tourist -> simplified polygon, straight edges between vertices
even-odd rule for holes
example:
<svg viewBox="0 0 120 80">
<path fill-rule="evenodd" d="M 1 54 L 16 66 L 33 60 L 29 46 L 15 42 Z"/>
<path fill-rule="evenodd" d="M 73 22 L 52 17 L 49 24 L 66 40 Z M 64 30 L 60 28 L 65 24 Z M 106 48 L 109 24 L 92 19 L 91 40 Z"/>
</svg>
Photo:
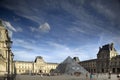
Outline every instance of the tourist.
<svg viewBox="0 0 120 80">
<path fill-rule="evenodd" d="M 91 74 L 90 72 L 90 80 L 92 80 L 93 76 L 92 72 Z"/>
<path fill-rule="evenodd" d="M 86 73 L 86 79 L 88 79 L 88 73 Z"/>
<path fill-rule="evenodd" d="M 97 72 L 96 75 L 97 79 L 99 75 Z"/>
<path fill-rule="evenodd" d="M 49 78 L 51 74 L 49 72 L 48 74 Z"/>
<path fill-rule="evenodd" d="M 111 72 L 109 72 L 108 76 L 109 74 L 108 79 L 111 79 Z"/>
<path fill-rule="evenodd" d="M 118 72 L 117 75 L 118 80 L 120 80 L 120 74 Z"/>
<path fill-rule="evenodd" d="M 40 73 L 40 77 L 43 77 L 42 73 L 41 75 Z"/>
</svg>

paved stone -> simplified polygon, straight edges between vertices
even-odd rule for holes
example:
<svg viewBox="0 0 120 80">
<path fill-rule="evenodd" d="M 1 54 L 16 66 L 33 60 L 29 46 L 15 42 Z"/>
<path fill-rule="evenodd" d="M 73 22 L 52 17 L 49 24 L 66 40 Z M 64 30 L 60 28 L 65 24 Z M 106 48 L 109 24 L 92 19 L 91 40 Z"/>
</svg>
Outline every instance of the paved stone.
<svg viewBox="0 0 120 80">
<path fill-rule="evenodd" d="M 42 77 L 39 75 L 32 75 L 34 76 L 28 75 L 17 75 L 16 78 L 16 80 L 90 80 L 88 76 L 88 78 L 85 77 L 85 75 L 77 76 L 63 75 L 57 76 L 42 76 Z M 91 80 L 120 80 L 118 79 L 117 79 L 116 75 L 112 74 L 114 75 L 111 75 L 111 79 L 108 79 L 108 75 L 106 74 L 99 74 L 98 77 L 98 79 L 96 75 L 92 76 L 95 77 Z"/>
</svg>

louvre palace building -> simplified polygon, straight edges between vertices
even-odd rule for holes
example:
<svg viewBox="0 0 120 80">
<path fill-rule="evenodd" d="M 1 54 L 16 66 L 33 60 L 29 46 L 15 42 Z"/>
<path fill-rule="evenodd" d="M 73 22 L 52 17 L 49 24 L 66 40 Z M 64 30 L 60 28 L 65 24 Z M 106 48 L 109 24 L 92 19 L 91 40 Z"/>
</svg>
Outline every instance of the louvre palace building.
<svg viewBox="0 0 120 80">
<path fill-rule="evenodd" d="M 11 79 L 14 74 L 29 74 L 33 73 L 37 74 L 44 73 L 50 73 L 51 70 L 56 69 L 56 68 L 58 64 L 59 63 L 52 63 L 48 62 L 50 63 L 44 61 L 43 57 L 39 56 L 36 57 L 34 61 L 17 61 L 13 60 L 14 56 L 14 55 L 11 50 L 11 46 L 12 42 L 8 34 L 8 30 L 5 27 L 2 22 L 2 20 L 0 20 L 0 80 L 5 80 L 1 78 L 6 77 L 7 79 L 8 80 L 14 80 L 12 79 Z"/>
<path fill-rule="evenodd" d="M 0 77 L 4 77 L 2 76 L 6 77 L 5 76 L 9 77 L 14 73 L 13 70 L 14 72 L 13 68 L 14 70 L 14 65 L 13 58 L 14 56 L 11 50 L 11 46 L 12 42 L 9 36 L 8 35 L 8 30 L 6 29 L 5 28 L 2 24 L 2 21 L 0 21 Z"/>
<path fill-rule="evenodd" d="M 101 47 L 99 47 L 99 50 L 97 54 L 97 59 L 93 59 L 79 62 L 80 65 L 82 66 L 88 71 L 92 73 L 105 73 L 109 72 L 114 73 L 120 73 L 120 55 L 118 55 L 118 54 L 115 48 L 114 49 L 114 45 L 112 42 L 111 44 L 107 44 Z"/>
<path fill-rule="evenodd" d="M 28 61 L 14 61 L 15 67 L 14 65 L 15 71 L 15 73 L 18 74 L 31 74 L 32 73 L 37 74 L 44 73 L 42 74 L 47 74 L 51 72 L 52 70 L 56 69 L 56 68 L 58 64 L 59 63 L 48 63 L 44 61 L 43 57 L 39 56 L 37 56 L 35 60 L 36 61 L 30 61 L 32 62 Z"/>
<path fill-rule="evenodd" d="M 13 60 L 14 56 L 14 55 L 11 50 L 11 46 L 12 42 L 8 34 L 8 30 L 6 29 L 2 23 L 2 20 L 0 20 L 0 77 L 7 77 L 7 78 L 11 77 L 15 74 L 29 74 L 33 73 L 36 74 L 45 73 L 49 73 L 53 70 L 58 66 L 58 63 L 51 63 L 45 62 L 42 56 L 37 56 L 34 61 L 17 61 Z M 110 72 L 115 73 L 120 73 L 120 55 L 118 55 L 118 54 L 115 48 L 114 49 L 114 44 L 112 43 L 104 45 L 103 46 L 99 48 L 99 50 L 97 54 L 97 58 L 95 59 L 88 60 L 84 61 L 79 61 L 78 57 L 74 57 L 73 59 L 80 65 L 85 68 L 88 72 L 95 73 L 106 73 Z"/>
</svg>

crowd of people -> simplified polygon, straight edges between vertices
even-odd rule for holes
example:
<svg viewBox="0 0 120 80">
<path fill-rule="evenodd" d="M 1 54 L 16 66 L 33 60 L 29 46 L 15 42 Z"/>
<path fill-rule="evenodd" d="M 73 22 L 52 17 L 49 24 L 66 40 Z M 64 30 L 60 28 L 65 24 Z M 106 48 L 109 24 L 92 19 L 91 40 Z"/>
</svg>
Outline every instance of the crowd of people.
<svg viewBox="0 0 120 80">
<path fill-rule="evenodd" d="M 96 79 L 100 77 L 98 76 L 102 74 L 96 73 L 95 74 L 93 73 L 88 74 L 90 73 L 86 73 L 86 80 L 95 80 L 96 77 Z M 110 71 L 107 75 L 109 80 L 110 78 L 111 80 L 111 77 L 112 73 Z M 117 73 L 116 76 L 118 80 L 120 80 L 120 73 Z"/>
</svg>

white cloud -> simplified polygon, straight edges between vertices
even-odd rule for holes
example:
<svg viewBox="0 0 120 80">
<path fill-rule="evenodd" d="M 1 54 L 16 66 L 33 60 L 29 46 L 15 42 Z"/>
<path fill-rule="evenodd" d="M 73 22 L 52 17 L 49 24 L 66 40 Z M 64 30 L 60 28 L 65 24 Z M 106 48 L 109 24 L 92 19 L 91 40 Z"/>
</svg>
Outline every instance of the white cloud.
<svg viewBox="0 0 120 80">
<path fill-rule="evenodd" d="M 10 22 L 6 21 L 2 21 L 4 26 L 8 29 L 9 33 L 9 36 L 12 37 L 13 32 L 22 32 L 24 30 L 20 27 L 13 28 L 15 27 L 13 26 L 12 26 Z"/>
<path fill-rule="evenodd" d="M 52 54 L 51 56 L 46 54 L 46 52 L 48 49 L 49 48 L 44 48 L 43 45 L 40 45 L 39 47 L 39 43 L 36 47 L 35 43 L 36 44 L 35 42 L 37 41 L 29 40 L 31 41 L 20 39 L 15 39 L 17 38 L 13 39 L 14 43 L 13 46 L 21 47 L 19 48 L 15 48 L 12 50 L 15 55 L 15 60 L 19 60 L 32 61 L 34 60 L 36 56 L 42 56 L 45 60 L 46 61 L 51 61 L 48 59 L 51 59 Z M 53 60 L 53 57 L 52 58 Z"/>
<path fill-rule="evenodd" d="M 18 32 L 22 32 L 24 30 L 20 27 L 17 27 L 16 30 Z"/>
<path fill-rule="evenodd" d="M 49 32 L 50 30 L 50 26 L 47 22 L 45 23 L 41 25 L 40 24 L 39 30 L 43 32 Z"/>
<path fill-rule="evenodd" d="M 37 31 L 38 29 L 34 27 L 30 27 L 30 30 L 33 32 Z"/>
<path fill-rule="evenodd" d="M 14 30 L 15 33 L 17 30 L 12 26 L 10 22 L 6 21 L 2 21 L 3 25 L 8 29 L 9 34 L 8 34 L 11 38 Z"/>
<path fill-rule="evenodd" d="M 45 33 L 49 32 L 51 28 L 50 29 L 50 25 L 46 22 L 45 23 L 36 28 L 34 27 L 30 27 L 30 30 L 33 32 L 41 32 Z"/>
<path fill-rule="evenodd" d="M 13 59 L 18 60 L 29 61 L 33 61 L 36 55 L 34 54 L 28 53 L 28 51 L 18 50 L 13 50 L 14 55 L 15 53 L 15 58 Z M 24 56 L 23 57 L 23 55 L 24 55 Z"/>
<path fill-rule="evenodd" d="M 85 1 L 83 0 L 79 1 L 75 1 L 75 3 L 82 4 L 79 6 L 75 5 L 69 1 L 68 0 L 66 1 L 53 1 L 55 2 L 49 1 L 51 2 L 45 1 L 45 4 L 43 0 L 43 3 L 44 5 L 41 5 L 38 3 L 42 2 L 38 0 L 34 3 L 29 3 L 25 0 L 20 1 L 22 2 L 17 1 L 19 2 L 13 1 L 16 3 L 11 3 L 10 1 L 6 1 L 10 4 L 7 4 L 1 5 L 9 9 L 14 11 L 17 15 L 21 16 L 36 22 L 39 24 L 43 23 L 44 21 L 45 23 L 46 17 L 44 16 L 52 16 L 52 18 L 57 18 L 54 16 L 48 14 L 50 13 L 45 12 L 44 9 L 51 9 L 51 8 L 56 10 L 57 9 L 61 8 L 62 9 L 68 13 L 69 13 L 76 17 L 76 18 L 83 19 L 88 18 L 86 19 L 90 19 L 93 17 L 88 17 L 91 15 L 88 15 L 88 14 L 81 5 L 84 4 Z M 27 6 L 29 5 L 33 6 L 31 7 Z M 40 10 L 41 6 L 43 7 L 42 10 L 41 8 Z M 62 19 L 62 20 L 67 21 L 63 19 L 65 18 Z M 65 17 L 67 16 L 63 16 Z"/>
<path fill-rule="evenodd" d="M 86 35 L 86 31 L 78 27 L 71 27 L 73 28 L 68 28 L 68 32 L 69 31 L 73 33 L 80 32 L 81 33 L 85 33 Z"/>
<path fill-rule="evenodd" d="M 74 57 L 77 56 L 81 59 L 79 60 L 84 60 L 92 58 L 96 58 L 97 50 L 98 52 L 98 47 L 94 46 L 96 45 L 91 45 L 87 44 L 89 45 L 79 46 L 79 48 L 71 48 L 63 44 L 59 44 L 54 42 L 50 42 L 47 44 L 51 45 L 52 51 L 51 49 L 52 54 L 50 55 L 53 55 L 53 60 L 56 56 L 56 60 L 57 59 L 61 61 L 63 60 L 68 56 Z M 91 52 L 91 48 L 92 50 L 94 52 Z M 89 55 L 90 53 L 91 55 L 92 56 Z"/>
<path fill-rule="evenodd" d="M 14 60 L 27 61 L 34 61 L 37 56 L 42 56 L 45 62 L 53 62 L 50 60 L 54 58 L 48 55 L 41 54 L 37 53 L 33 53 L 23 50 L 15 50 L 13 51 L 15 55 L 15 56 Z M 22 54 L 22 55 L 21 56 L 21 54 Z M 23 57 L 23 55 L 24 55 L 24 56 Z"/>
<path fill-rule="evenodd" d="M 10 22 L 6 21 L 3 21 L 3 25 L 7 28 L 11 30 L 16 32 L 16 29 L 12 26 Z"/>
<path fill-rule="evenodd" d="M 14 43 L 13 45 L 16 46 L 23 48 L 25 49 L 23 50 L 31 50 L 29 51 L 36 49 L 36 47 L 33 43 L 35 42 L 31 41 L 20 39 L 13 39 Z M 37 49 L 38 49 L 38 48 L 37 47 Z"/>
<path fill-rule="evenodd" d="M 41 45 L 40 43 L 36 46 L 35 44 L 38 42 L 34 43 L 31 43 L 35 41 L 30 41 L 19 39 L 14 39 L 14 43 L 13 46 L 22 47 L 20 48 L 14 48 L 13 52 L 16 56 L 15 57 L 16 60 L 18 58 L 20 60 L 35 60 L 33 59 L 37 56 L 42 56 L 45 60 L 46 62 L 50 61 L 48 62 L 59 62 L 63 61 L 66 57 L 70 56 L 72 57 L 77 56 L 81 59 L 79 60 L 85 60 L 91 58 L 87 52 L 83 50 L 86 48 L 87 51 L 91 49 L 89 49 L 90 47 L 95 48 L 95 47 L 90 45 L 86 46 L 82 46 L 76 49 L 77 48 L 71 48 L 63 44 L 56 43 L 51 41 L 50 43 L 50 41 L 45 44 L 42 43 Z M 96 53 L 91 54 L 92 56 L 95 55 L 96 57 Z M 26 56 L 23 56 L 24 55 Z"/>
<path fill-rule="evenodd" d="M 18 49 L 16 48 L 15 47 L 13 51 L 15 55 L 15 59 L 18 60 L 18 59 L 21 60 L 33 61 L 34 60 L 36 56 L 42 56 L 46 62 L 56 62 L 60 63 L 62 61 L 68 56 L 74 57 L 75 56 L 79 57 L 79 58 L 81 61 L 91 59 L 95 59 L 97 57 L 98 49 L 99 51 L 99 46 L 105 45 L 103 43 L 102 45 L 96 44 L 88 44 L 80 46 L 73 48 L 71 48 L 71 47 L 64 44 L 60 44 L 55 42 L 49 41 L 50 42 L 46 42 L 46 44 L 42 43 L 41 45 L 40 41 L 39 44 L 35 45 L 39 42 L 33 41 L 29 41 L 20 39 L 14 39 L 14 44 L 13 44 L 14 46 L 23 47 Z M 119 38 L 115 39 L 118 40 L 119 40 Z M 35 43 L 33 42 L 37 42 Z"/>
</svg>

